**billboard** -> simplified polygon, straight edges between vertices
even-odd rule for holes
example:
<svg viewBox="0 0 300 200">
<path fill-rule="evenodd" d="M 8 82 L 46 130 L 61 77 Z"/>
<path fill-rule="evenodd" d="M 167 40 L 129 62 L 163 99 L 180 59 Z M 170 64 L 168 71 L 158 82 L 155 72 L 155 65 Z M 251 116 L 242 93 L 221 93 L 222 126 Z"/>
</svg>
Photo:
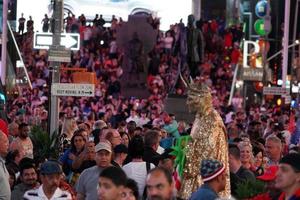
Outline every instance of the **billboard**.
<svg viewBox="0 0 300 200">
<path fill-rule="evenodd" d="M 122 17 L 123 21 L 127 21 L 128 15 L 132 14 L 145 13 L 161 18 L 161 30 L 168 30 L 170 24 L 178 23 L 180 19 L 183 19 L 183 22 L 187 22 L 187 16 L 191 14 L 192 8 L 192 0 L 64 0 L 64 11 L 66 15 L 69 12 L 73 13 L 77 17 L 84 13 L 87 19 L 93 19 L 95 16 L 95 14 L 102 14 L 104 18 L 109 20 L 113 14 L 117 17 Z M 21 17 L 21 13 L 24 13 L 24 17 L 28 19 L 30 14 L 34 21 L 34 26 L 35 30 L 41 31 L 42 21 L 44 14 L 48 14 L 50 17 L 52 12 L 51 0 L 19 0 L 17 6 L 17 19 Z"/>
</svg>

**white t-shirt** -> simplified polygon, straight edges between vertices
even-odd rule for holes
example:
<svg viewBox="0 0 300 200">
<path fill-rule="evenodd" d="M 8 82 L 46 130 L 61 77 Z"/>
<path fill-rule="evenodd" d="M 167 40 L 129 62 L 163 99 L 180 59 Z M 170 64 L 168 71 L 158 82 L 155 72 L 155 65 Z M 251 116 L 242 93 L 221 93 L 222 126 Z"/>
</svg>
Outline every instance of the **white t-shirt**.
<svg viewBox="0 0 300 200">
<path fill-rule="evenodd" d="M 146 163 L 147 162 L 131 162 L 123 166 L 123 169 L 128 177 L 136 181 L 138 186 L 139 192 L 139 196 L 142 196 L 143 194 L 146 183 L 147 172 Z M 155 166 L 151 163 L 150 167 L 151 169 L 155 168 Z"/>
</svg>

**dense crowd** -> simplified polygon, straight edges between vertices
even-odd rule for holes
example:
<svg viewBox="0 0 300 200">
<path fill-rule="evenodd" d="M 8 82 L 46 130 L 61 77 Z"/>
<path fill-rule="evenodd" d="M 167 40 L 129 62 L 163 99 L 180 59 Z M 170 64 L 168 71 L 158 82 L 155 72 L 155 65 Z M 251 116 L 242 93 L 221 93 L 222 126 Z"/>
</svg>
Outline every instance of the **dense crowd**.
<svg viewBox="0 0 300 200">
<path fill-rule="evenodd" d="M 62 97 L 60 103 L 59 157 L 42 158 L 38 155 L 32 140 L 33 128 L 39 126 L 47 130 L 50 73 L 47 51 L 32 49 L 33 29 L 33 21 L 28 24 L 26 33 L 23 27 L 16 33 L 33 88 L 21 87 L 21 93 L 8 100 L 7 111 L 7 121 L 0 120 L 0 162 L 7 166 L 0 165 L 0 198 L 8 199 L 11 192 L 11 199 L 37 199 L 40 197 L 66 199 L 150 199 L 176 199 L 180 186 L 180 177 L 174 165 L 175 161 L 171 147 L 179 137 L 189 135 L 191 128 L 191 121 L 177 121 L 175 115 L 164 111 L 164 101 L 167 95 L 171 91 L 181 95 L 186 93 L 186 89 L 178 77 L 177 67 L 182 60 L 176 52 L 180 31 L 181 22 L 171 25 L 169 31 L 158 33 L 156 45 L 148 56 L 148 65 L 147 88 L 151 94 L 148 99 L 142 99 L 137 97 L 125 98 L 122 94 L 120 78 L 123 74 L 124 53 L 116 44 L 116 26 L 122 26 L 123 20 L 113 17 L 109 27 L 104 26 L 106 22 L 97 15 L 92 23 L 88 23 L 82 14 L 77 19 L 73 16 L 68 16 L 65 21 L 66 32 L 80 32 L 82 43 L 80 50 L 72 53 L 71 63 L 62 63 L 62 67 L 83 68 L 96 73 L 95 97 Z M 213 105 L 222 117 L 226 126 L 228 138 L 231 187 L 233 197 L 240 199 L 244 198 L 267 199 L 300 199 L 300 167 L 298 132 L 296 125 L 297 118 L 294 111 L 272 104 L 252 105 L 244 109 L 242 97 L 238 94 L 234 96 L 232 105 L 227 105 L 234 69 L 239 60 L 240 54 L 239 46 L 244 36 L 240 26 L 225 28 L 222 21 L 197 21 L 197 27 L 204 35 L 205 49 L 204 58 L 196 70 L 195 80 L 209 85 L 213 95 Z M 204 185 L 190 199 L 216 199 L 218 192 L 222 191 L 222 171 L 224 163 L 211 159 L 199 163 L 199 172 L 206 180 Z M 73 82 L 73 74 L 67 71 L 61 71 L 61 83 L 69 83 Z M 263 194 L 256 193 L 250 188 L 258 185 L 257 180 L 264 181 Z M 50 20 L 46 14 L 43 23 L 43 31 L 48 32 L 51 28 Z M 148 18 L 154 29 L 159 29 L 158 19 Z M 181 69 L 183 74 L 188 74 L 188 68 L 184 62 Z M 9 173 L 9 185 L 2 179 Z M 243 195 L 241 187 L 247 188 Z M 25 17 L 21 22 L 26 23 Z M 213 175 L 218 172 L 218 176 Z"/>
</svg>

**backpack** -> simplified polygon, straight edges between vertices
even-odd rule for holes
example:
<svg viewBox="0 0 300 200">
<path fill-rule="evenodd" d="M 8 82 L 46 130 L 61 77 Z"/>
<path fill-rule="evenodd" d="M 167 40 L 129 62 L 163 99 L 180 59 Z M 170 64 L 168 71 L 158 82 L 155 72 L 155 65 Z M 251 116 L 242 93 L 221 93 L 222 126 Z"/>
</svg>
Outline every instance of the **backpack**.
<svg viewBox="0 0 300 200">
<path fill-rule="evenodd" d="M 147 187 L 145 186 L 143 193 L 143 200 L 146 200 L 147 198 Z M 150 162 L 146 162 L 146 170 L 148 175 L 148 171 L 149 172 L 151 167 L 151 163 Z"/>
</svg>

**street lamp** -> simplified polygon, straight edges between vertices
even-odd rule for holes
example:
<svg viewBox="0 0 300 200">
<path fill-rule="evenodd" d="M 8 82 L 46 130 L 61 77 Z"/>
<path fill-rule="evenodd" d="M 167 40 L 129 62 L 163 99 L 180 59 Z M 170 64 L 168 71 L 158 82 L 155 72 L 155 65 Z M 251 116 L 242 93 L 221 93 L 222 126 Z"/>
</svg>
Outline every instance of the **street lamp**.
<svg viewBox="0 0 300 200">
<path fill-rule="evenodd" d="M 283 49 L 279 51 L 267 59 L 267 63 L 268 62 L 283 52 Z M 288 49 L 292 47 L 296 46 L 300 44 L 299 40 L 296 40 L 296 41 L 288 46 Z"/>
</svg>

